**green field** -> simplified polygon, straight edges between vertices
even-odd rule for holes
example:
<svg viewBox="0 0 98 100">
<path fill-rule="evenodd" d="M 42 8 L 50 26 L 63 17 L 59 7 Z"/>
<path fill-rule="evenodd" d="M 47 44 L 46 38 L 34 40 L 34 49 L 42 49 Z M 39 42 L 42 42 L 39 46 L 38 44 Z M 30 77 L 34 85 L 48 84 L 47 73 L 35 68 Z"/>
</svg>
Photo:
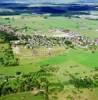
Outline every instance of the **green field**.
<svg viewBox="0 0 98 100">
<path fill-rule="evenodd" d="M 63 51 L 64 53 L 65 49 L 64 47 L 59 48 L 61 47 L 57 47 L 53 48 L 54 53 L 52 54 L 54 55 L 49 56 L 47 52 L 48 51 L 47 48 L 42 48 L 36 49 L 38 53 L 38 56 L 36 56 L 32 55 L 32 50 L 31 49 L 27 49 L 23 46 L 20 46 L 20 55 L 17 55 L 17 56 L 19 59 L 19 64 L 20 62 L 19 66 L 4 67 L 0 67 L 0 74 L 9 75 L 15 75 L 17 71 L 19 71 L 23 73 L 27 73 L 37 71 L 40 69 L 40 64 L 39 64 L 41 61 L 46 59 L 49 58 L 53 57 L 59 54 L 62 54 Z"/>
<path fill-rule="evenodd" d="M 93 54 L 89 51 L 82 50 L 76 49 L 78 50 L 70 50 L 66 52 L 66 51 L 65 49 L 65 53 L 61 55 L 58 55 L 54 57 L 51 57 L 46 60 L 44 60 L 38 64 L 48 64 L 52 65 L 59 64 L 63 64 L 64 62 L 65 66 L 69 61 L 70 65 L 72 63 L 70 62 L 82 65 L 89 67 L 93 67 L 91 68 L 96 67 L 98 66 L 97 58 L 98 56 L 98 52 L 97 52 Z"/>
<path fill-rule="evenodd" d="M 48 91 L 49 100 L 98 100 L 98 84 L 98 72 L 98 47 L 94 52 L 89 48 L 84 49 L 76 47 L 73 48 L 61 46 L 53 46 L 52 49 L 51 55 L 49 55 L 48 50 L 48 48 L 44 47 L 43 46 L 31 49 L 30 48 L 26 48 L 26 46 L 21 44 L 17 45 L 18 48 L 19 46 L 19 53 L 17 54 L 11 51 L 15 50 L 11 47 L 10 41 L 6 41 L 7 37 L 6 39 L 0 38 L 0 50 L 3 52 L 0 52 L 0 57 L 3 58 L 5 63 L 1 63 L 0 68 L 0 88 L 2 91 L 0 99 L 1 100 L 47 100 L 42 97 L 43 96 L 37 95 L 33 95 L 34 91 L 37 91 L 33 89 L 37 87 L 37 90 L 43 89 L 43 86 L 47 87 L 46 85 L 48 84 Z M 0 17 L 0 24 L 3 25 L 9 25 L 12 27 L 17 28 L 17 31 L 21 33 L 29 34 L 30 35 L 37 31 L 43 32 L 39 34 L 54 35 L 48 30 L 57 29 L 69 29 L 75 32 L 81 33 L 82 34 L 91 38 L 97 38 L 98 36 L 98 32 L 96 31 L 98 24 L 98 20 L 91 20 L 76 18 L 70 18 L 61 16 L 49 16 L 46 18 L 43 16 L 36 16 L 38 15 L 30 16 L 25 16 L 23 15 L 19 16 L 4 16 Z M 13 63 L 14 57 L 19 59 L 19 65 L 14 66 Z M 80 87 L 75 86 L 79 82 Z M 9 90 L 9 88 L 16 91 L 6 91 Z M 38 82 L 37 84 L 39 88 L 38 87 L 33 83 Z M 72 83 L 73 80 L 75 80 L 76 84 Z M 11 52 L 6 53 L 6 49 Z M 11 65 L 11 66 L 7 65 L 10 61 Z M 81 82 L 83 82 L 83 87 L 81 87 Z M 3 86 L 4 86 L 2 89 L 2 82 L 4 82 Z M 9 94 L 9 92 L 11 93 L 15 93 L 16 94 Z M 36 52 L 35 54 L 33 51 L 34 49 Z M 8 76 L 10 78 L 7 80 Z M 44 78 L 48 80 L 46 81 L 44 79 Z M 19 93 L 21 92 L 25 92 L 24 93 Z M 5 96 L 2 95 L 4 93 Z M 8 59 L 10 58 L 11 60 Z M 30 85 L 31 87 L 28 86 Z M 10 95 L 5 95 L 8 94 Z"/>
<path fill-rule="evenodd" d="M 88 68 L 94 68 L 98 66 L 97 58 L 98 56 L 98 51 L 96 51 L 96 52 L 92 54 L 91 51 L 80 50 L 80 49 L 75 50 L 71 49 L 67 50 L 62 47 L 60 50 L 60 48 L 56 49 L 58 48 L 54 48 L 54 52 L 52 56 L 49 56 L 42 53 L 43 52 L 45 51 L 47 55 L 47 49 L 44 49 L 44 51 L 41 47 L 38 51 L 39 52 L 39 56 L 32 56 L 32 50 L 26 49 L 24 49 L 24 51 L 22 46 L 21 49 L 21 54 L 19 56 L 20 61 L 20 65 L 19 66 L 11 67 L 1 67 L 0 70 L 0 74 L 12 75 L 16 75 L 14 74 L 18 71 L 22 71 L 20 72 L 25 73 L 36 71 L 40 69 L 40 66 L 49 64 L 50 65 L 57 65 L 62 64 L 66 66 L 67 65 L 74 65 L 72 64 L 84 66 Z M 23 50 L 23 51 L 22 53 L 22 50 Z"/>
<path fill-rule="evenodd" d="M 98 98 L 97 94 L 98 92 L 98 88 L 88 88 L 79 89 L 75 88 L 71 85 L 70 84 L 66 84 L 70 78 L 70 74 L 78 78 L 88 76 L 86 77 L 91 77 L 91 78 L 98 74 L 98 70 L 96 71 L 95 72 L 95 68 L 98 68 L 97 66 L 98 66 L 97 58 L 98 56 L 98 51 L 94 52 L 96 53 L 91 53 L 91 51 L 84 50 L 78 49 L 77 50 L 71 49 L 67 49 L 55 47 L 54 50 L 55 51 L 53 55 L 49 56 L 50 55 L 45 55 L 41 52 L 48 50 L 46 49 L 41 48 L 37 51 L 39 51 L 39 56 L 32 56 L 31 54 L 31 50 L 29 49 L 24 49 L 24 52 L 17 56 L 22 60 L 20 60 L 20 64 L 19 66 L 11 67 L 1 67 L 0 70 L 0 74 L 10 75 L 15 75 L 17 71 L 19 71 L 23 73 L 35 72 L 39 70 L 40 68 L 40 66 L 45 66 L 45 65 L 49 64 L 50 68 L 57 69 L 53 71 L 53 76 L 49 77 L 46 76 L 50 82 L 57 83 L 65 84 L 64 89 L 63 91 L 57 92 L 55 91 L 59 91 L 58 90 L 55 86 L 56 90 L 54 88 L 54 92 L 52 92 L 49 94 L 50 98 L 52 98 L 51 100 L 55 100 L 53 98 L 55 97 L 59 98 L 56 100 L 65 100 L 65 97 L 66 98 L 70 95 L 77 100 L 85 100 L 87 97 L 87 100 L 93 100 L 91 99 L 97 100 Z M 38 96 L 33 96 L 32 93 L 28 92 L 29 93 L 22 93 L 14 94 L 6 96 L 1 96 L 0 100 L 24 100 L 24 98 L 27 100 L 44 100 L 42 97 Z M 23 50 L 23 48 L 21 45 L 21 50 Z M 23 57 L 26 56 L 29 55 L 29 57 Z M 22 54 L 24 54 L 25 51 L 25 55 Z M 66 100 L 70 100 L 68 99 L 66 99 Z M 48 70 L 48 68 L 46 65 L 47 68 Z M 51 73 L 51 70 L 50 71 Z"/>
<path fill-rule="evenodd" d="M 42 34 L 51 35 L 51 32 L 50 34 L 49 30 L 56 29 L 70 29 L 70 30 L 75 32 L 80 33 L 91 38 L 97 38 L 98 36 L 98 32 L 95 30 L 98 30 L 98 20 L 92 20 L 79 18 L 75 18 L 71 17 L 71 18 L 60 16 L 49 16 L 45 18 L 44 16 L 46 15 L 40 16 L 35 15 L 33 16 L 28 16 L 22 15 L 20 16 L 6 16 L 6 17 L 4 16 L 0 17 L 0 24 L 3 25 L 9 25 L 13 27 L 17 28 L 18 31 L 22 33 L 29 34 L 31 34 L 35 32 L 39 32 L 37 33 L 41 32 Z"/>
<path fill-rule="evenodd" d="M 40 96 L 41 95 L 35 96 L 30 92 L 25 92 L 23 93 L 11 94 L 9 95 L 0 97 L 0 100 L 44 100 L 44 97 Z"/>
</svg>

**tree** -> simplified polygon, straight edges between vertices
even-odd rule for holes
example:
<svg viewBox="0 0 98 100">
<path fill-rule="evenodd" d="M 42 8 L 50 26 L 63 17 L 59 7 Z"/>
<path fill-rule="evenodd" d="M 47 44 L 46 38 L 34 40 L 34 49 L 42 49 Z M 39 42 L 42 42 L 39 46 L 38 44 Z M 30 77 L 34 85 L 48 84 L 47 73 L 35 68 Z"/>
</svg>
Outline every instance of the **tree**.
<svg viewBox="0 0 98 100">
<path fill-rule="evenodd" d="M 96 53 L 95 52 L 97 48 L 97 46 L 94 42 L 93 44 L 89 46 L 89 50 L 90 49 L 92 53 Z"/>
<path fill-rule="evenodd" d="M 45 100 L 49 100 L 48 91 L 48 87 L 49 83 L 47 79 L 45 78 L 41 78 L 40 81 L 40 88 L 44 90 L 44 94 Z"/>
</svg>

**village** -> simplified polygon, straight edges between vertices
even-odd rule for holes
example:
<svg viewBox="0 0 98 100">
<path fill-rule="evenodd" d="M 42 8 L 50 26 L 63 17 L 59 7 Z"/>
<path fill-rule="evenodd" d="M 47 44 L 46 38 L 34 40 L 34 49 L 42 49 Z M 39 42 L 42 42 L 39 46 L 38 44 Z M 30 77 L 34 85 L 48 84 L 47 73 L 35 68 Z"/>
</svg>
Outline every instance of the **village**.
<svg viewBox="0 0 98 100">
<path fill-rule="evenodd" d="M 3 31 L 9 33 L 7 34 L 11 34 L 17 37 L 17 39 L 13 41 L 11 41 L 13 50 L 15 51 L 13 52 L 19 53 L 19 50 L 18 45 L 21 44 L 25 45 L 26 48 L 30 48 L 32 49 L 38 47 L 45 47 L 49 49 L 53 47 L 54 46 L 58 45 L 59 46 L 63 46 L 67 47 L 64 45 L 69 45 L 73 47 L 84 48 L 90 48 L 88 47 L 93 46 L 97 47 L 98 43 L 98 39 L 91 39 L 87 37 L 80 34 L 81 33 L 76 33 L 71 31 L 67 29 L 66 30 L 62 29 L 57 29 L 49 30 L 49 32 L 53 35 L 49 36 L 44 35 L 40 32 L 41 33 L 37 32 L 36 32 L 31 35 L 25 35 L 18 32 L 15 32 L 15 29 L 14 29 L 9 26 L 5 26 L 1 25 L 0 27 L 0 31 Z M 72 42 L 68 44 L 66 44 L 67 42 L 66 41 Z"/>
</svg>

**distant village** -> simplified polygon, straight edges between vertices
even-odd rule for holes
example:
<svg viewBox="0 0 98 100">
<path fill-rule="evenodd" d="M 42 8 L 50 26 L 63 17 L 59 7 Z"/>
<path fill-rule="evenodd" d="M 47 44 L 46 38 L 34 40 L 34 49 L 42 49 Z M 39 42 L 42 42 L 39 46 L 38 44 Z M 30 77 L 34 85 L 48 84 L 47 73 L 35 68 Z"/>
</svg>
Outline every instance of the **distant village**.
<svg viewBox="0 0 98 100">
<path fill-rule="evenodd" d="M 12 41 L 15 45 L 16 44 L 22 43 L 27 45 L 25 46 L 32 48 L 38 46 L 46 46 L 48 47 L 56 45 L 64 45 L 65 41 L 71 41 L 73 45 L 74 45 L 81 48 L 86 48 L 90 45 L 98 45 L 98 39 L 91 39 L 78 33 L 70 31 L 71 30 L 65 29 L 67 30 L 63 29 L 53 29 L 48 31 L 53 34 L 51 35 L 53 36 L 48 36 L 41 34 L 37 34 L 37 32 L 36 32 L 31 36 L 23 34 L 18 32 L 13 28 L 9 26 L 1 25 L 0 26 L 0 31 L 3 31 L 16 36 L 18 37 L 18 40 Z"/>
</svg>

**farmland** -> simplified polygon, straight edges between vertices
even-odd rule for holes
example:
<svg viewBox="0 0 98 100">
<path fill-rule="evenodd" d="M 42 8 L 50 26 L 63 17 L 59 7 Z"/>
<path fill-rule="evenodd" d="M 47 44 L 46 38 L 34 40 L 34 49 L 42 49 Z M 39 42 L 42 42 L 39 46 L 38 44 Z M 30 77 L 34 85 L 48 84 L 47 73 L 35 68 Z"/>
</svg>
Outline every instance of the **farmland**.
<svg viewBox="0 0 98 100">
<path fill-rule="evenodd" d="M 0 52 L 0 56 L 3 61 L 1 59 L 0 66 L 0 100 L 55 100 L 90 100 L 95 99 L 93 100 L 98 100 L 98 60 L 98 46 L 95 42 L 89 41 L 92 43 L 86 42 L 84 42 L 85 38 L 77 40 L 78 41 L 76 44 L 70 40 L 71 39 L 67 40 L 65 38 L 61 38 L 53 37 L 52 38 L 53 34 L 51 31 L 52 30 L 58 29 L 63 30 L 71 30 L 71 31 L 84 37 L 84 36 L 89 38 L 89 40 L 92 39 L 98 38 L 98 31 L 95 30 L 97 30 L 98 20 L 94 20 L 84 19 L 72 17 L 57 16 L 41 15 L 22 15 L 18 16 L 0 16 L 0 24 L 6 27 L 7 26 L 11 26 L 9 27 L 15 28 L 15 32 L 20 34 L 15 34 L 14 34 L 18 38 L 14 40 L 14 38 L 8 38 L 13 36 L 13 35 L 12 33 L 10 37 L 8 33 L 0 32 L 0 49 L 1 51 L 3 47 L 3 52 Z M 23 39 L 26 43 L 22 43 L 14 44 L 14 43 L 17 39 L 19 40 L 18 41 Z M 33 39 L 37 40 L 35 44 L 33 44 Z M 36 39 L 32 35 L 36 34 L 37 33 Z M 20 33 L 24 36 L 21 37 Z M 11 52 L 7 52 L 6 49 L 9 51 Z M 64 43 L 61 42 L 64 40 Z M 44 43 L 43 45 L 40 43 Z M 44 42 L 41 41 L 44 40 Z"/>
<path fill-rule="evenodd" d="M 48 31 L 50 30 L 57 29 L 68 29 L 75 32 L 79 33 L 91 38 L 97 38 L 98 36 L 97 32 L 98 33 L 96 30 L 98 29 L 97 27 L 98 25 L 98 20 L 93 20 L 78 18 L 71 17 L 57 16 L 41 15 L 33 15 L 35 16 L 31 15 L 32 16 L 28 15 L 22 15 L 18 16 L 1 16 L 0 20 L 0 24 L 4 25 L 8 25 L 17 29 L 18 32 L 26 34 L 30 34 L 34 33 L 33 34 L 37 32 L 41 34 L 50 35 L 52 34 Z"/>
</svg>

